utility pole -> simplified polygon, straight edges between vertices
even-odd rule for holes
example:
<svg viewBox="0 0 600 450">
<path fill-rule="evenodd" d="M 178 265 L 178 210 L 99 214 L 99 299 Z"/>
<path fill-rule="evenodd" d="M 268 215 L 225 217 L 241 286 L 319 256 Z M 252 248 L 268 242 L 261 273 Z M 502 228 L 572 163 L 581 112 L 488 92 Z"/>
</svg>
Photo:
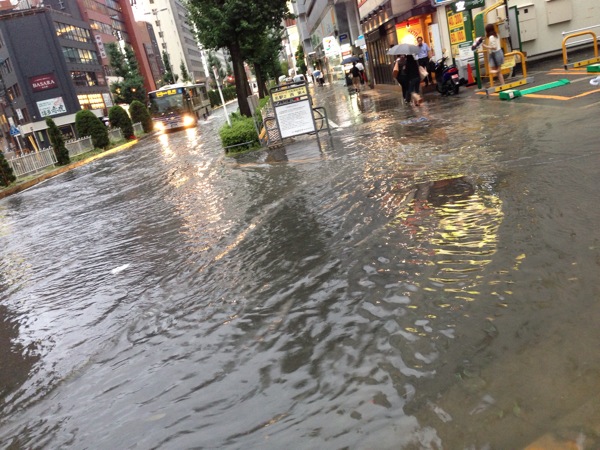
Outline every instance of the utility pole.
<svg viewBox="0 0 600 450">
<path fill-rule="evenodd" d="M 225 115 L 228 124 L 231 128 L 231 123 L 228 115 L 227 110 L 224 99 L 219 81 L 219 77 L 217 71 L 216 66 L 212 66 L 213 72 L 217 83 L 217 87 L 219 92 Z"/>
</svg>

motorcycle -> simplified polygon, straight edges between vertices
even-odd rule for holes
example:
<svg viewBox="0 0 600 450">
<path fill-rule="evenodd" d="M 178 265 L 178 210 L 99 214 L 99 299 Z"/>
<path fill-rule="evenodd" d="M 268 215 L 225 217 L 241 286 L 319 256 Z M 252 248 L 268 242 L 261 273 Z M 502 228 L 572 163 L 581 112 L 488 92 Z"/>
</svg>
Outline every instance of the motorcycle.
<svg viewBox="0 0 600 450">
<path fill-rule="evenodd" d="M 435 73 L 437 85 L 436 84 L 437 91 L 441 93 L 443 96 L 448 95 L 454 95 L 458 94 L 461 83 L 456 66 L 446 64 L 447 57 L 444 57 L 436 63 L 435 69 Z"/>
</svg>

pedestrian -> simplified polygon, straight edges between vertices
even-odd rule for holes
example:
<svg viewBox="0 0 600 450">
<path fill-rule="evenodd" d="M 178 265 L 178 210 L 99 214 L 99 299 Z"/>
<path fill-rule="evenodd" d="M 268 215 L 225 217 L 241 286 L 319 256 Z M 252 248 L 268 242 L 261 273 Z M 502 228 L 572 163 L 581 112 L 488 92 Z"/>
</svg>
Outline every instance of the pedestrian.
<svg viewBox="0 0 600 450">
<path fill-rule="evenodd" d="M 362 62 L 358 61 L 355 66 L 359 69 L 360 73 L 361 81 L 361 85 L 365 83 L 366 81 L 366 77 L 364 65 L 363 66 Z"/>
<path fill-rule="evenodd" d="M 393 78 L 399 83 L 402 88 L 402 93 L 405 100 L 406 100 L 409 86 L 408 81 L 407 71 L 406 64 L 406 55 L 399 55 L 395 61 L 392 73 Z"/>
<path fill-rule="evenodd" d="M 360 71 L 357 67 L 357 66 L 356 62 L 353 62 L 353 66 L 350 70 L 351 78 L 352 76 L 352 84 L 355 91 L 357 94 L 360 90 L 361 82 L 361 76 Z"/>
<path fill-rule="evenodd" d="M 490 72 L 493 81 L 493 74 L 497 73 L 500 85 L 504 85 L 504 78 L 502 72 L 501 67 L 504 62 L 504 54 L 500 45 L 500 41 L 498 37 L 493 24 L 487 24 L 485 28 L 486 36 L 488 40 L 488 44 L 482 43 L 483 47 L 489 50 L 489 60 Z"/>
<path fill-rule="evenodd" d="M 427 43 L 423 42 L 423 38 L 419 36 L 417 39 L 417 44 L 419 48 L 419 51 L 417 55 L 418 65 L 424 67 L 428 72 L 427 76 L 424 80 L 426 86 L 428 86 L 431 81 L 432 83 L 430 71 L 428 70 L 429 66 L 429 62 L 431 57 L 431 50 Z"/>
<path fill-rule="evenodd" d="M 415 106 L 421 105 L 422 99 L 419 93 L 419 88 L 421 80 L 419 70 L 419 66 L 413 55 L 406 55 L 406 70 L 408 82 L 408 90 L 405 96 L 405 101 L 412 104 Z"/>
</svg>

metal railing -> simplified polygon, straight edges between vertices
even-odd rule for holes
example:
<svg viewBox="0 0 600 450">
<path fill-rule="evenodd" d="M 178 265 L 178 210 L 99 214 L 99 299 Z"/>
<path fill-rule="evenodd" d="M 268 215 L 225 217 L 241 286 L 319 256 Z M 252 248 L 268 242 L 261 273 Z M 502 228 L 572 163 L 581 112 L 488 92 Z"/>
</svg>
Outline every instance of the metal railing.
<svg viewBox="0 0 600 450">
<path fill-rule="evenodd" d="M 38 172 L 45 168 L 56 164 L 57 162 L 56 156 L 52 147 L 43 149 L 38 152 L 30 153 L 13 159 L 7 160 L 13 171 L 14 175 L 18 178 Z"/>
<path fill-rule="evenodd" d="M 563 61 L 565 70 L 568 70 L 569 63 L 568 62 L 567 47 L 567 43 L 570 39 L 581 36 L 587 35 L 591 35 L 590 41 L 593 42 L 594 52 L 594 58 L 592 58 L 570 64 L 574 67 L 580 67 L 595 63 L 600 61 L 598 49 L 598 42 L 597 37 L 595 33 L 591 31 L 580 31 L 578 32 L 570 33 L 564 37 L 562 43 L 562 47 Z"/>
<path fill-rule="evenodd" d="M 136 137 L 142 135 L 144 132 L 143 127 L 141 122 L 136 122 L 138 123 L 134 123 L 133 126 L 134 134 Z"/>
<path fill-rule="evenodd" d="M 122 132 L 120 128 L 110 128 L 108 132 L 109 136 L 109 140 L 111 143 L 118 142 L 122 140 L 123 140 L 123 136 Z"/>
<path fill-rule="evenodd" d="M 90 135 L 79 139 L 73 139 L 65 142 L 65 146 L 67 149 L 70 157 L 73 157 L 83 153 L 88 152 L 94 149 L 93 143 Z"/>
</svg>

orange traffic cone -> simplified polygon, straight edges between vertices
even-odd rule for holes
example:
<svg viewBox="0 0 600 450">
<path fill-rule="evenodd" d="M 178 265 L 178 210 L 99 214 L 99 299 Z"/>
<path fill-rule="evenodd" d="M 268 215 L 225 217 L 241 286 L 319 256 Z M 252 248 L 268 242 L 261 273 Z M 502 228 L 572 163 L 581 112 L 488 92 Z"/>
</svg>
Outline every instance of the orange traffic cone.
<svg viewBox="0 0 600 450">
<path fill-rule="evenodd" d="M 472 68 L 471 68 L 470 64 L 467 64 L 467 72 L 468 76 L 467 85 L 470 86 L 476 84 L 476 82 L 473 76 Z"/>
</svg>

